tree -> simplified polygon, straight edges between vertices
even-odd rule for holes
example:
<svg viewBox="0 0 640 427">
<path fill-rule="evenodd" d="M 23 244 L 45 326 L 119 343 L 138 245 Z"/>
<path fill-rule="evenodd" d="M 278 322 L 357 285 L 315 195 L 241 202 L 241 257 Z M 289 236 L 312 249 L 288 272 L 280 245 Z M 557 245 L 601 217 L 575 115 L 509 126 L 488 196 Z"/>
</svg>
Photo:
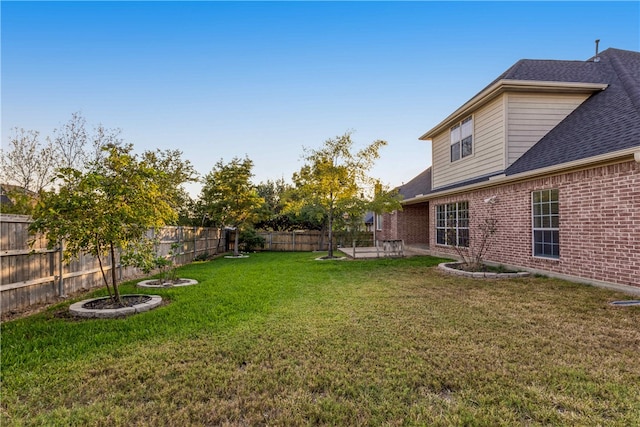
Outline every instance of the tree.
<svg viewBox="0 0 640 427">
<path fill-rule="evenodd" d="M 239 256 L 239 237 L 242 227 L 258 219 L 258 212 L 264 201 L 258 194 L 254 186 L 251 182 L 253 162 L 247 156 L 244 159 L 234 158 L 227 165 L 222 160 L 218 161 L 210 173 L 206 175 L 200 197 L 200 201 L 203 211 L 207 214 L 210 221 L 221 227 L 230 227 L 235 229 L 235 237 L 234 256 Z"/>
<path fill-rule="evenodd" d="M 55 177 L 55 169 L 58 165 L 55 150 L 50 141 L 42 145 L 39 132 L 20 128 L 13 128 L 9 139 L 8 150 L 2 150 L 2 156 L 0 160 L 0 173 L 4 183 L 14 185 L 27 192 L 37 193 L 49 185 Z"/>
<path fill-rule="evenodd" d="M 43 192 L 33 214 L 34 221 L 29 229 L 33 232 L 42 232 L 48 240 L 51 247 L 64 239 L 64 255 L 67 261 L 84 251 L 98 257 L 105 284 L 109 290 L 109 285 L 102 262 L 103 257 L 110 255 L 114 266 L 116 258 L 116 248 L 121 248 L 124 256 L 141 249 L 140 242 L 151 227 L 160 227 L 175 219 L 176 214 L 164 196 L 161 186 L 165 179 L 164 172 L 157 170 L 144 161 L 140 161 L 132 153 L 132 145 L 110 145 L 105 148 L 106 156 L 90 170 L 84 172 L 71 168 L 60 169 L 61 186 L 57 191 Z M 121 304 L 117 283 L 116 269 L 111 268 L 112 300 Z"/>
<path fill-rule="evenodd" d="M 98 124 L 91 134 L 87 129 L 87 122 L 83 115 L 79 112 L 73 112 L 68 122 L 54 130 L 53 144 L 57 153 L 58 163 L 58 168 L 70 168 L 82 171 L 90 169 L 93 164 L 99 163 L 107 150 L 102 149 L 105 147 L 121 145 L 122 141 L 120 137 L 121 129 L 111 129 L 105 128 L 102 124 Z"/>
<path fill-rule="evenodd" d="M 182 160 L 182 152 L 179 150 L 158 150 L 152 151 L 145 151 L 142 155 L 143 161 L 150 167 L 160 172 L 159 177 L 162 181 L 158 183 L 168 204 L 178 212 L 180 223 L 189 222 L 189 217 L 194 215 L 192 214 L 193 201 L 183 186 L 185 183 L 197 181 L 198 175 L 191 163 L 187 160 Z"/>
<path fill-rule="evenodd" d="M 265 202 L 261 208 L 260 218 L 254 225 L 258 229 L 277 231 L 286 231 L 306 229 L 320 229 L 322 226 L 322 221 L 312 221 L 308 208 L 298 212 L 287 208 L 297 196 L 293 186 L 285 182 L 283 178 L 275 181 L 268 180 L 257 185 L 256 188 L 259 196 L 263 198 Z"/>
<path fill-rule="evenodd" d="M 306 163 L 299 172 L 294 173 L 293 180 L 299 195 L 296 209 L 300 210 L 307 204 L 311 204 L 319 208 L 322 214 L 326 216 L 329 239 L 329 258 L 333 258 L 333 233 L 335 218 L 345 214 L 351 215 L 355 213 L 362 216 L 371 202 L 376 201 L 377 209 L 388 211 L 399 208 L 399 200 L 396 196 L 385 197 L 386 203 L 376 200 L 375 181 L 368 174 L 375 161 L 379 156 L 379 150 L 388 143 L 382 140 L 377 140 L 355 153 L 350 131 L 343 135 L 326 141 L 320 149 L 305 149 L 304 159 Z M 380 191 L 380 195 L 386 194 Z"/>
<path fill-rule="evenodd" d="M 118 145 L 122 143 L 119 130 L 108 129 L 101 125 L 96 126 L 93 133 L 89 133 L 86 129 L 86 121 L 80 113 L 73 113 L 71 119 L 59 129 L 55 129 L 53 139 L 49 137 L 45 138 L 46 143 L 41 143 L 39 131 L 13 128 L 9 140 L 8 149 L 2 151 L 2 155 L 0 163 L 0 176 L 2 183 L 12 185 L 13 189 L 7 194 L 14 204 L 12 208 L 18 213 L 30 214 L 38 194 L 42 190 L 56 186 L 56 169 L 70 168 L 82 171 L 90 169 L 93 164 L 99 163 L 104 152 L 103 147 L 110 145 Z"/>
</svg>

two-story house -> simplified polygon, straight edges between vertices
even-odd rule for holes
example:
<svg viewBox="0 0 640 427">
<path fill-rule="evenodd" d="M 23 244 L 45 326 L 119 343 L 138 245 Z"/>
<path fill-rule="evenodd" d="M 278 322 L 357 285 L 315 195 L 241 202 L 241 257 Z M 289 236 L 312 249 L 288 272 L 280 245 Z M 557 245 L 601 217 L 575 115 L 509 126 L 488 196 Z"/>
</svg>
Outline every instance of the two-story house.
<svg viewBox="0 0 640 427">
<path fill-rule="evenodd" d="M 496 263 L 593 284 L 640 286 L 640 52 L 608 49 L 585 61 L 521 60 L 419 139 L 431 142 L 433 165 L 399 189 L 404 198 L 402 211 L 385 215 L 378 238 L 404 239 L 407 245 L 422 243 L 434 253 L 455 255 L 452 245 L 471 247 L 479 241 L 478 228 L 488 218 L 495 218 L 497 229 L 486 259 Z"/>
</svg>

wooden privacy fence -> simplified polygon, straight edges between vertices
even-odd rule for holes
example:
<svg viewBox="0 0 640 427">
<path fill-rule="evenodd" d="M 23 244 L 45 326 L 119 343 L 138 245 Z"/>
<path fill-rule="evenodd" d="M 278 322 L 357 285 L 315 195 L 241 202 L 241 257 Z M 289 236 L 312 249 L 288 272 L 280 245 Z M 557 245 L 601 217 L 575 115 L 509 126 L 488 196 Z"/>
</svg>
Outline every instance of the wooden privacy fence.
<svg viewBox="0 0 640 427">
<path fill-rule="evenodd" d="M 63 263 L 61 245 L 57 245 L 55 249 L 47 250 L 47 242 L 43 237 L 30 235 L 28 229 L 32 219 L 28 216 L 18 215 L 0 215 L 0 307 L 3 312 L 22 309 L 35 304 L 48 302 L 71 293 L 104 285 L 98 259 L 89 255 L 82 255 L 68 263 Z M 217 228 L 172 226 L 148 231 L 148 237 L 156 237 L 159 242 L 156 253 L 161 256 L 167 256 L 171 250 L 175 255 L 174 262 L 178 265 L 186 264 L 197 258 L 212 255 L 225 248 L 224 237 Z M 118 281 L 139 277 L 143 272 L 133 267 L 123 267 L 116 263 Z M 108 275 L 114 264 L 109 256 L 101 261 Z M 28 245 L 33 239 L 34 245 Z"/>
<path fill-rule="evenodd" d="M 258 231 L 257 234 L 265 239 L 265 243 L 263 248 L 254 248 L 255 250 L 276 251 L 324 251 L 328 250 L 328 234 L 324 232 L 312 230 L 306 230 L 302 231 L 274 232 L 268 231 Z M 356 233 L 344 232 L 334 232 L 334 250 L 339 246 L 352 246 L 355 239 L 357 246 L 373 246 L 373 232 L 360 232 Z M 234 241 L 233 231 L 228 239 L 230 249 L 233 249 Z"/>
</svg>

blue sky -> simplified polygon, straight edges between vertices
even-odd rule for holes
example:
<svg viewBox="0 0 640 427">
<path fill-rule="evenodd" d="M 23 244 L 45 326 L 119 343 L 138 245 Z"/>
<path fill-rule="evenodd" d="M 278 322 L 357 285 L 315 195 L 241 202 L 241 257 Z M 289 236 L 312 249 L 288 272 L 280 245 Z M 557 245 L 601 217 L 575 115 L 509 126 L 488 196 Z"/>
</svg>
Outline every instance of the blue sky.
<svg viewBox="0 0 640 427">
<path fill-rule="evenodd" d="M 289 177 L 302 166 L 303 147 L 318 147 L 326 140 L 351 130 L 358 147 L 379 139 L 389 141 L 371 174 L 393 187 L 409 180 L 431 164 L 430 144 L 416 139 L 469 99 L 519 59 L 586 60 L 595 53 L 595 39 L 600 39 L 600 49 L 615 48 L 640 51 L 640 2 L 164 2 L 1 2 L 1 58 L 2 144 L 6 145 L 11 127 L 37 130 L 47 136 L 79 110 L 89 123 L 122 129 L 124 139 L 138 150 L 179 149 L 203 176 L 219 160 L 247 156 L 254 161 L 255 182 Z M 195 197 L 200 189 L 196 184 L 188 188 Z"/>
</svg>

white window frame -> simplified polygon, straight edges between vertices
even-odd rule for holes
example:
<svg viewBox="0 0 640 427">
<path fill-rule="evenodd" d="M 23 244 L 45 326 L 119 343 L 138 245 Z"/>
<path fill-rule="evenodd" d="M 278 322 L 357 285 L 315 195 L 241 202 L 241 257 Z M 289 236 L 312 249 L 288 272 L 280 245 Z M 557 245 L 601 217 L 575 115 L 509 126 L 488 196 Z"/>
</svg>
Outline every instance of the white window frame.
<svg viewBox="0 0 640 427">
<path fill-rule="evenodd" d="M 376 230 L 378 231 L 382 231 L 383 229 L 383 214 L 379 214 L 377 213 L 375 214 Z"/>
<path fill-rule="evenodd" d="M 436 244 L 446 246 L 451 246 L 468 247 L 470 239 L 469 230 L 469 205 L 468 201 L 460 201 L 446 204 L 436 205 Z M 455 244 L 450 244 L 451 236 L 455 240 Z M 460 214 L 466 212 L 465 216 Z"/>
<path fill-rule="evenodd" d="M 560 223 L 559 200 L 559 189 L 545 189 L 531 192 L 531 215 L 532 237 L 532 256 L 548 259 L 560 259 L 560 246 L 559 233 Z"/>
<path fill-rule="evenodd" d="M 454 162 L 470 156 L 473 154 L 474 129 L 474 122 L 473 115 L 471 115 L 462 120 L 450 128 L 450 161 Z"/>
</svg>

